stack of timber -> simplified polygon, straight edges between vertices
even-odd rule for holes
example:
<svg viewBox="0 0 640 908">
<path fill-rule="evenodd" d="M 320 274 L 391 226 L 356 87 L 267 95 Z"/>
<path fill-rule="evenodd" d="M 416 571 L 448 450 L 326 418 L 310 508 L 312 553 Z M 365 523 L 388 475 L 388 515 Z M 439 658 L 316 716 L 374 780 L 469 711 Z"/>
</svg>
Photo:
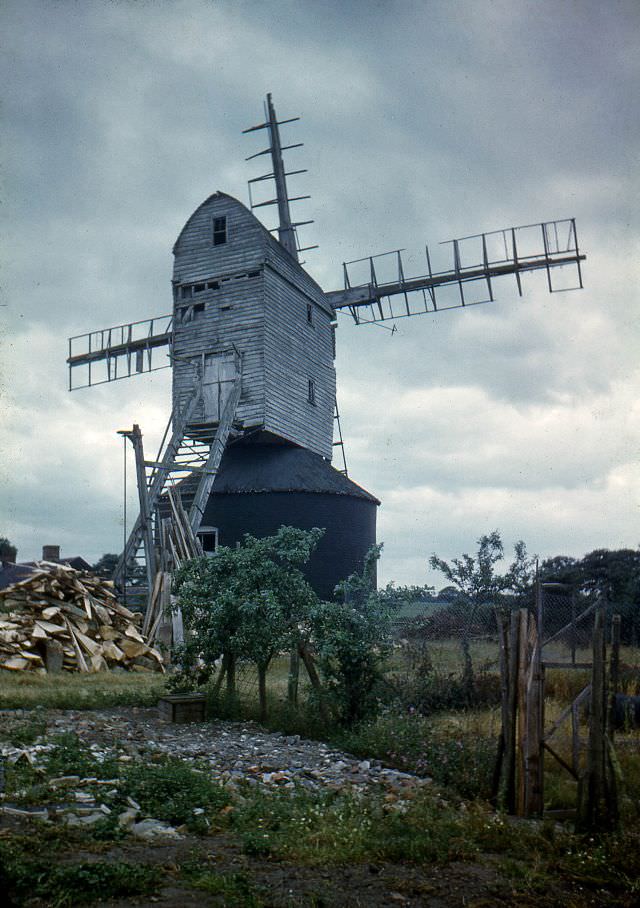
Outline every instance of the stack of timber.
<svg viewBox="0 0 640 908">
<path fill-rule="evenodd" d="M 29 577 L 0 590 L 0 669 L 45 673 L 49 671 L 94 672 L 118 667 L 135 671 L 164 671 L 162 655 L 148 644 L 138 627 L 142 616 L 132 612 L 117 602 L 112 583 L 87 572 L 80 572 L 66 565 L 38 561 Z"/>
<path fill-rule="evenodd" d="M 201 541 L 194 533 L 187 513 L 183 505 L 181 491 L 175 487 L 169 487 L 166 494 L 165 512 L 169 504 L 170 516 L 163 517 L 160 522 L 160 552 L 159 569 L 156 573 L 142 630 L 150 643 L 159 641 L 167 647 L 183 642 L 182 619 L 171 594 L 173 572 L 181 567 L 184 562 L 204 556 Z"/>
</svg>

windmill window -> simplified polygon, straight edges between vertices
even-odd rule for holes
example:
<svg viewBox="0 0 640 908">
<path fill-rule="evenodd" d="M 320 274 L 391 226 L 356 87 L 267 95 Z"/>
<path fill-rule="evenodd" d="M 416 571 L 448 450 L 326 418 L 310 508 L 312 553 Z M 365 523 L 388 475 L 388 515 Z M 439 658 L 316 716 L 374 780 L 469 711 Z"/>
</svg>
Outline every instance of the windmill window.
<svg viewBox="0 0 640 908">
<path fill-rule="evenodd" d="M 227 242 L 227 230 L 226 217 L 213 218 L 213 245 L 216 246 L 224 244 Z"/>
<path fill-rule="evenodd" d="M 205 307 L 205 303 L 198 303 L 193 306 L 193 309 L 194 315 L 197 314 L 204 312 Z"/>
<path fill-rule="evenodd" d="M 210 290 L 215 290 L 219 289 L 219 282 L 215 281 L 207 283 L 207 289 Z"/>
<path fill-rule="evenodd" d="M 205 555 L 211 555 L 215 554 L 218 544 L 218 529 L 213 527 L 201 527 L 197 535 L 201 543 Z"/>
<path fill-rule="evenodd" d="M 192 294 L 192 289 L 191 285 L 187 285 L 181 287 L 181 293 L 182 299 L 186 299 L 191 298 Z"/>
<path fill-rule="evenodd" d="M 195 284 L 193 288 L 195 294 L 196 293 L 200 293 L 204 291 L 205 290 L 205 286 L 204 282 L 199 284 Z"/>
<path fill-rule="evenodd" d="M 316 403 L 316 393 L 315 384 L 314 380 L 310 379 L 308 381 L 308 402 L 313 405 L 317 404 Z"/>
<path fill-rule="evenodd" d="M 306 310 L 307 316 L 307 322 L 309 325 L 313 325 L 313 308 L 311 304 L 307 304 Z"/>
</svg>

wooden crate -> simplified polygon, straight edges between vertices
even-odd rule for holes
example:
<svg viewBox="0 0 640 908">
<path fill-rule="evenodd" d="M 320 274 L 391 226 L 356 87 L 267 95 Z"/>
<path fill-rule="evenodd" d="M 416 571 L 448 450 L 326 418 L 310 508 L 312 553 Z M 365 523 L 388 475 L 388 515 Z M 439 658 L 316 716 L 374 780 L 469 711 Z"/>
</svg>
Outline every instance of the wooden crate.
<svg viewBox="0 0 640 908">
<path fill-rule="evenodd" d="M 205 718 L 205 711 L 206 695 L 201 693 L 169 695 L 160 699 L 158 705 L 160 718 L 173 723 L 203 722 Z"/>
</svg>

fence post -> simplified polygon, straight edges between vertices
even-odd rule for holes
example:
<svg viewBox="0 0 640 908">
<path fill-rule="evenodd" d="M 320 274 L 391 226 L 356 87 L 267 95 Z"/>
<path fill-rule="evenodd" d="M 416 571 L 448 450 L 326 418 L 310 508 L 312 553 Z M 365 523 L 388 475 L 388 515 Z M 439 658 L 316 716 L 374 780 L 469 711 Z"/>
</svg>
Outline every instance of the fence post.
<svg viewBox="0 0 640 908">
<path fill-rule="evenodd" d="M 524 750 L 525 784 L 524 816 L 541 814 L 543 810 L 543 768 L 542 751 L 543 727 L 542 717 L 543 713 L 542 666 L 540 654 L 541 643 L 535 619 L 530 615 L 527 639 L 527 657 L 528 661 L 526 677 L 525 705 L 526 739 Z"/>
<path fill-rule="evenodd" d="M 496 607 L 495 613 L 499 642 L 499 655 L 501 698 L 501 733 L 499 738 L 492 783 L 492 803 L 496 806 L 505 806 L 502 802 L 501 783 L 503 777 L 506 758 L 508 717 L 509 685 L 509 617 Z"/>
<path fill-rule="evenodd" d="M 528 750 L 527 682 L 527 678 L 529 663 L 528 645 L 529 641 L 529 623 L 530 617 L 527 609 L 520 609 L 520 616 L 518 643 L 517 701 L 517 744 L 516 749 L 517 761 L 517 768 L 516 779 L 517 783 L 516 806 L 516 815 L 521 816 L 526 816 L 527 764 L 526 757 Z"/>
<path fill-rule="evenodd" d="M 621 630 L 621 616 L 617 614 L 612 615 L 611 632 L 610 676 L 609 681 L 609 692 L 610 696 L 609 707 L 609 715 L 608 728 L 610 740 L 613 742 L 615 726 L 615 698 L 619 688 L 619 666 L 620 652 Z"/>
<path fill-rule="evenodd" d="M 517 684 L 519 651 L 518 644 L 521 612 L 512 612 L 510 618 L 507 672 L 508 693 L 504 734 L 505 740 L 504 768 L 501 801 L 508 813 L 514 813 L 516 805 L 515 781 L 516 777 L 517 705 Z"/>
<path fill-rule="evenodd" d="M 599 606 L 596 611 L 593 633 L 593 655 L 591 689 L 591 705 L 589 717 L 589 729 L 586 773 L 583 781 L 578 819 L 579 826 L 586 830 L 595 829 L 602 825 L 605 790 L 606 786 L 605 773 L 605 729 L 606 721 L 605 692 L 606 688 L 605 665 L 604 610 Z"/>
</svg>

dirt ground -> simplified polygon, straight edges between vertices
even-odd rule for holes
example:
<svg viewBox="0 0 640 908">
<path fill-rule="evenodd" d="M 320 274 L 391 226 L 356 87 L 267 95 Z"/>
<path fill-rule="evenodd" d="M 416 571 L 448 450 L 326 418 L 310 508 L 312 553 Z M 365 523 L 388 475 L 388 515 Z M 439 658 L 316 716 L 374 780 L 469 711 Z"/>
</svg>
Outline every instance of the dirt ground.
<svg viewBox="0 0 640 908">
<path fill-rule="evenodd" d="M 186 861 L 197 862 L 204 870 L 249 881 L 252 894 L 262 908 L 293 908 L 298 905 L 316 908 L 384 908 L 395 905 L 441 908 L 488 908 L 493 905 L 517 905 L 532 904 L 510 894 L 509 888 L 500 878 L 490 859 L 484 864 L 452 862 L 445 867 L 425 867 L 388 863 L 325 867 L 310 867 L 247 856 L 227 836 L 212 836 L 207 838 L 187 837 L 178 842 L 157 844 L 125 840 L 116 844 L 110 843 L 100 850 L 74 851 L 57 858 L 60 863 L 122 862 L 158 867 L 158 877 L 164 881 L 154 895 L 101 900 L 91 903 L 98 908 L 127 908 L 150 905 L 166 908 L 208 908 L 212 906 L 241 906 L 255 904 L 250 895 L 244 900 L 240 892 L 229 895 L 205 892 L 178 878 L 178 866 Z M 8 822 L 4 817 L 0 827 L 0 837 L 12 833 L 25 833 L 29 827 L 19 822 Z M 4 894 L 10 900 L 2 903 L 8 908 L 12 905 L 10 893 Z"/>
</svg>

